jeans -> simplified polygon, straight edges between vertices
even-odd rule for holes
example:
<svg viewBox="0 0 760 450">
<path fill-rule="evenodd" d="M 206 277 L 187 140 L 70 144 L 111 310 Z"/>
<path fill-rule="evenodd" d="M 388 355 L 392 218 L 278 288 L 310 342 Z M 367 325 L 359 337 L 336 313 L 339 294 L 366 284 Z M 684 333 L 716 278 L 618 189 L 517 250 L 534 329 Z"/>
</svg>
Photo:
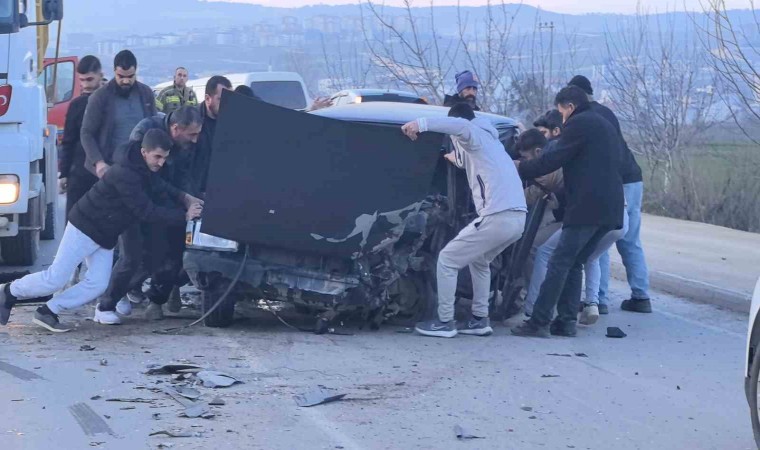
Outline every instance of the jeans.
<svg viewBox="0 0 760 450">
<path fill-rule="evenodd" d="M 106 249 L 100 246 L 74 226 L 69 223 L 65 229 L 64 234 L 52 265 L 44 271 L 31 274 L 11 283 L 10 290 L 12 295 L 20 299 L 43 297 L 54 293 L 62 289 L 71 278 L 77 268 L 82 262 L 86 263 L 88 269 L 84 279 L 67 289 L 55 295 L 47 304 L 52 313 L 58 314 L 64 310 L 73 309 L 84 305 L 94 300 L 106 290 L 111 272 L 113 250 Z"/>
<path fill-rule="evenodd" d="M 609 232 L 601 239 L 596 248 L 584 266 L 585 276 L 585 304 L 601 304 L 608 305 L 608 297 L 599 297 L 601 277 L 601 267 L 600 260 L 602 255 L 608 255 L 609 248 L 627 234 L 629 226 L 629 220 L 627 214 L 624 214 L 623 227 Z"/>
<path fill-rule="evenodd" d="M 565 226 L 562 230 L 556 248 L 549 261 L 545 280 L 542 284 L 534 307 L 530 322 L 537 326 L 546 326 L 551 322 L 555 306 L 557 310 L 557 321 L 563 323 L 576 323 L 581 298 L 583 265 L 594 252 L 601 239 L 610 231 L 610 227 L 598 226 Z"/>
<path fill-rule="evenodd" d="M 526 212 L 508 210 L 476 219 L 460 231 L 458 235 L 446 245 L 439 255 L 437 266 L 438 310 L 439 321 L 446 322 L 453 320 L 458 273 L 463 268 L 469 266 L 473 288 L 472 314 L 479 317 L 489 317 L 489 299 L 491 283 L 490 263 L 510 245 L 520 239 L 524 231 Z"/>
<path fill-rule="evenodd" d="M 627 204 L 626 210 L 629 221 L 629 230 L 616 244 L 626 270 L 627 278 L 631 291 L 631 299 L 649 299 L 649 274 L 640 238 L 641 222 L 641 209 L 643 193 L 643 182 L 624 184 L 624 191 Z M 610 275 L 610 259 L 607 251 L 600 258 L 601 273 L 599 295 L 600 302 L 606 302 Z"/>
</svg>

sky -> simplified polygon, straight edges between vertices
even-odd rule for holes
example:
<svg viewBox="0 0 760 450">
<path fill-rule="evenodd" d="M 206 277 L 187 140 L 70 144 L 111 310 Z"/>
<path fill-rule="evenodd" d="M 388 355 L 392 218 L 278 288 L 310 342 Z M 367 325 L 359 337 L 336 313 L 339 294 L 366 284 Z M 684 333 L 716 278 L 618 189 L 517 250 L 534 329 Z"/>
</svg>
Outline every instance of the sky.
<svg viewBox="0 0 760 450">
<path fill-rule="evenodd" d="M 635 13 L 638 3 L 651 12 L 661 12 L 686 9 L 691 10 L 700 10 L 700 0 L 585 0 L 523 0 L 523 4 L 540 7 L 545 10 L 554 12 L 575 14 L 592 13 Z M 360 0 L 323 0 L 319 1 L 307 0 L 221 0 L 245 3 L 250 3 L 281 7 L 296 7 L 319 4 L 357 4 Z M 751 0 L 726 0 L 727 7 L 731 9 L 749 9 Z M 486 4 L 486 0 L 461 0 L 461 5 L 474 6 Z M 433 0 L 436 6 L 457 5 L 457 0 Z M 375 0 L 380 3 L 397 6 L 402 4 L 402 0 Z M 430 0 L 412 0 L 415 6 L 430 6 Z M 519 0 L 506 0 L 510 2 L 519 3 Z M 701 0 L 705 2 L 710 0 Z"/>
</svg>

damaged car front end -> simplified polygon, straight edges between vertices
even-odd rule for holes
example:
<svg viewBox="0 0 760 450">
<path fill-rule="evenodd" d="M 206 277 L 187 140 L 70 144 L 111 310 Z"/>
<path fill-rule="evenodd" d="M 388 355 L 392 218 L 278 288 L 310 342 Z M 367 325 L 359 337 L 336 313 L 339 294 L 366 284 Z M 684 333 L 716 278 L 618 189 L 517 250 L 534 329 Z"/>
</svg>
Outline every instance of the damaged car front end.
<svg viewBox="0 0 760 450">
<path fill-rule="evenodd" d="M 184 266 L 196 287 L 200 289 L 204 313 L 210 312 L 204 321 L 207 326 L 222 327 L 232 324 L 235 303 L 244 300 L 292 303 L 300 312 L 317 313 L 316 332 L 324 332 L 330 322 L 339 317 L 358 316 L 374 327 L 391 318 L 410 324 L 432 314 L 436 304 L 434 284 L 437 255 L 444 246 L 473 216 L 474 212 L 468 193 L 462 195 L 466 183 L 457 170 L 438 158 L 432 185 L 427 195 L 415 203 L 394 211 L 363 214 L 356 218 L 353 230 L 345 236 L 325 236 L 313 232 L 310 237 L 316 242 L 339 245 L 348 241 L 358 243 L 358 249 L 350 257 L 264 244 L 239 243 L 202 233 L 203 223 L 197 224 L 190 234 L 184 258 Z M 327 118 L 382 127 L 398 127 L 407 121 L 426 115 L 446 115 L 447 107 L 375 103 L 323 109 L 315 113 Z M 506 151 L 510 149 L 517 130 L 515 122 L 505 117 L 483 114 L 491 119 L 502 135 Z"/>
</svg>

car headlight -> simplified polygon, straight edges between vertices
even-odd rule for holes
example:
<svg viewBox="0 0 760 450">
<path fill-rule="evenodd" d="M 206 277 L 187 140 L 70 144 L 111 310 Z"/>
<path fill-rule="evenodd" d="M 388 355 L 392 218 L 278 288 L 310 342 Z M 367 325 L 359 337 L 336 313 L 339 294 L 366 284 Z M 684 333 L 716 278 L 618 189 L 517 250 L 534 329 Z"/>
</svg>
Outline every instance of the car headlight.
<svg viewBox="0 0 760 450">
<path fill-rule="evenodd" d="M 189 221 L 186 232 L 186 243 L 187 247 L 193 249 L 218 251 L 235 252 L 237 251 L 239 246 L 237 242 L 229 240 L 201 232 L 201 228 L 202 220 L 190 222 Z"/>
<path fill-rule="evenodd" d="M 19 177 L 16 175 L 0 175 L 0 204 L 11 204 L 16 202 L 19 198 L 20 186 Z"/>
</svg>

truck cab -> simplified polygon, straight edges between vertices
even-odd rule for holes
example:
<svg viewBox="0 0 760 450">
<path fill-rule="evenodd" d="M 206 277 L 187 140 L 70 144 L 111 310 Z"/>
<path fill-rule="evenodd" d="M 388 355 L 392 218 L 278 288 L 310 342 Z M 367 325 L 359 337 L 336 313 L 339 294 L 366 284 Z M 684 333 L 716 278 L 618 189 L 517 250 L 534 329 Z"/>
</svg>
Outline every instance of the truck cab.
<svg viewBox="0 0 760 450">
<path fill-rule="evenodd" d="M 62 5 L 60 0 L 15 0 L 0 0 L 0 253 L 4 263 L 12 265 L 32 265 L 36 260 L 40 237 L 53 238 L 55 203 L 57 199 L 56 184 L 57 174 L 56 129 L 47 123 L 47 101 L 43 87 L 38 83 L 39 69 L 44 55 L 47 38 L 47 24 L 62 18 Z"/>
</svg>

